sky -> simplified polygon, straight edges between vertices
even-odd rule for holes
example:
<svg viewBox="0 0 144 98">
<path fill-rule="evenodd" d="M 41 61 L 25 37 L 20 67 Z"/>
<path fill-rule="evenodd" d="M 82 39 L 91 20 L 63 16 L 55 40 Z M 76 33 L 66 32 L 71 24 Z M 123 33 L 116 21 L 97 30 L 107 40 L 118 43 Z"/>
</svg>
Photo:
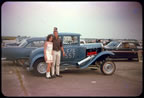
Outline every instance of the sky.
<svg viewBox="0 0 144 98">
<path fill-rule="evenodd" d="M 13 2 L 7 1 L 2 4 L 1 9 L 1 29 L 2 27 L 1 34 L 3 36 L 16 36 L 20 35 L 21 36 L 42 37 L 46 36 L 51 33 L 53 32 L 53 28 L 56 27 L 58 28 L 58 32 L 68 32 L 77 33 L 81 34 L 81 38 L 103 38 L 107 39 L 111 38 L 118 39 L 134 39 L 141 40 L 142 38 L 142 7 L 140 3 L 136 2 L 96 2 L 98 1 L 92 2 L 39 2 Z"/>
</svg>

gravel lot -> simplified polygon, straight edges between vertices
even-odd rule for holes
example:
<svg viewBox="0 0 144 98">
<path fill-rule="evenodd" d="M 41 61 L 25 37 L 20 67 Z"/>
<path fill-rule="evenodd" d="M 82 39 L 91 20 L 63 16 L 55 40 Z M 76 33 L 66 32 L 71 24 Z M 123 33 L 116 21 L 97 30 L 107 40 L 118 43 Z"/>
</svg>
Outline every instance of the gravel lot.
<svg viewBox="0 0 144 98">
<path fill-rule="evenodd" d="M 63 71 L 60 73 L 64 76 L 61 78 L 58 77 L 53 79 L 48 80 L 43 76 L 36 76 L 22 67 L 14 64 L 10 61 L 2 61 L 1 66 L 1 76 L 2 76 L 1 80 L 2 94 L 5 96 L 139 96 L 142 92 L 143 87 L 142 74 L 142 62 L 132 61 L 115 61 L 116 67 L 117 67 L 116 71 L 113 75 L 109 76 L 107 76 L 103 75 L 99 69 L 97 70 L 92 70 L 88 68 L 86 69 L 74 69 Z"/>
</svg>

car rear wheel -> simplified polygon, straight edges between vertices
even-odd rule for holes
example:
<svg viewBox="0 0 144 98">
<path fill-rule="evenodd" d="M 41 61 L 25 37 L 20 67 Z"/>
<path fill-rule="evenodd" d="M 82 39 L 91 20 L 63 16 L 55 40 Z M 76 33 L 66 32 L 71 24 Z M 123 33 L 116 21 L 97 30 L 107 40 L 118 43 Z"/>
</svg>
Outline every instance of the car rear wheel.
<svg viewBox="0 0 144 98">
<path fill-rule="evenodd" d="M 34 70 L 33 70 L 36 75 L 44 75 L 46 72 L 47 65 L 44 60 L 43 58 L 36 60 L 36 62 L 34 64 Z"/>
<path fill-rule="evenodd" d="M 116 68 L 115 64 L 113 63 L 115 62 L 109 61 L 104 61 L 101 66 L 100 68 L 102 73 L 106 75 L 111 75 L 115 72 Z"/>
</svg>

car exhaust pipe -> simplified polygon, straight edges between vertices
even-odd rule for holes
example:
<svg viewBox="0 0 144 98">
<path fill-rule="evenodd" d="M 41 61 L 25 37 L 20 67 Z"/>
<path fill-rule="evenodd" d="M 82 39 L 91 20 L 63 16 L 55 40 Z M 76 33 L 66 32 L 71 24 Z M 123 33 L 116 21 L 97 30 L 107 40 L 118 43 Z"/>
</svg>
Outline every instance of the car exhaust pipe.
<svg viewBox="0 0 144 98">
<path fill-rule="evenodd" d="M 78 62 L 77 64 L 80 65 L 93 58 L 94 56 L 93 54 L 92 56 L 88 56 L 88 57 Z"/>
</svg>

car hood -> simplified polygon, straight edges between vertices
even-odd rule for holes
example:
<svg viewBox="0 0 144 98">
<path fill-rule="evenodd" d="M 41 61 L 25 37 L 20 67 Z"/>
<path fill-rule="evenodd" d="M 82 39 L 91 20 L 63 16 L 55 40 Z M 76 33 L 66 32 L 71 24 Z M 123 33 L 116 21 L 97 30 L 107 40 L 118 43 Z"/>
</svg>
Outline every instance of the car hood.
<svg viewBox="0 0 144 98">
<path fill-rule="evenodd" d="M 3 48 L 20 48 L 20 47 L 16 45 L 12 46 L 13 45 L 8 45 L 5 47 Z"/>
<path fill-rule="evenodd" d="M 103 46 L 103 44 L 101 43 L 88 43 L 86 44 L 80 45 L 87 48 L 85 49 L 97 48 L 102 48 Z"/>
<path fill-rule="evenodd" d="M 104 49 L 109 49 L 111 47 L 105 46 L 104 45 Z"/>
</svg>

